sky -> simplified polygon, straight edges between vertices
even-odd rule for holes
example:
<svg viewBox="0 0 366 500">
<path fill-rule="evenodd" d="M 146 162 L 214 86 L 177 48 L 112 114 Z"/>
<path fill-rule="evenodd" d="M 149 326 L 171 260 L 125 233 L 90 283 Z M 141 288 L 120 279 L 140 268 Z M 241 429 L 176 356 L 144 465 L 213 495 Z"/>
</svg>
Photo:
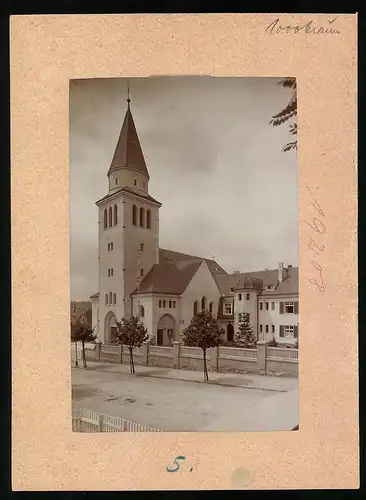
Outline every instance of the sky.
<svg viewBox="0 0 366 500">
<path fill-rule="evenodd" d="M 297 152 L 281 152 L 283 145 L 292 140 L 286 124 L 275 128 L 269 124 L 270 118 L 284 108 L 291 97 L 291 90 L 282 87 L 275 78 L 155 77 L 130 79 L 131 109 L 150 176 L 149 194 L 162 203 L 160 211 L 160 247 L 216 260 L 228 273 L 238 270 L 245 272 L 277 267 L 279 261 L 295 266 L 298 262 L 297 198 Z M 71 253 L 71 300 L 87 300 L 97 290 L 98 209 L 94 203 L 108 193 L 107 174 L 127 108 L 127 79 L 92 79 L 70 81 L 70 201 Z"/>
</svg>

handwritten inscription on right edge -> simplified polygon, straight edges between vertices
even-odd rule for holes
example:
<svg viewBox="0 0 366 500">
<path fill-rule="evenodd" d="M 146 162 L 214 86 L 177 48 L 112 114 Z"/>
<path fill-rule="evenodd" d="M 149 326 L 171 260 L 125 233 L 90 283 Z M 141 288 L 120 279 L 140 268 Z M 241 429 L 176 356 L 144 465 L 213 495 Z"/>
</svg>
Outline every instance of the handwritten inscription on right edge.
<svg viewBox="0 0 366 500">
<path fill-rule="evenodd" d="M 322 241 L 326 231 L 324 213 L 321 207 L 309 187 L 307 185 L 306 187 L 312 198 L 311 203 L 315 211 L 315 215 L 310 222 L 304 221 L 312 230 L 313 234 L 309 241 L 308 247 L 311 251 L 315 260 L 310 260 L 314 270 L 314 277 L 309 279 L 309 283 L 317 288 L 321 292 L 325 292 L 326 288 L 324 277 L 323 268 L 321 261 L 325 247 Z"/>
</svg>

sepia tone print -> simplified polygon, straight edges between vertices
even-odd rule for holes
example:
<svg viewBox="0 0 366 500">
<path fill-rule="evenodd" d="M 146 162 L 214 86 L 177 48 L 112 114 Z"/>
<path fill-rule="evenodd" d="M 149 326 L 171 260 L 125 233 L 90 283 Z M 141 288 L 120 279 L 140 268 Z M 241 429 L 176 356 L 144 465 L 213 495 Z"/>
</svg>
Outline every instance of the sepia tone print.
<svg viewBox="0 0 366 500">
<path fill-rule="evenodd" d="M 71 326 L 73 429 L 79 432 L 235 431 L 294 430 L 298 428 L 299 281 L 297 262 L 297 139 L 297 124 L 296 80 L 292 78 L 163 78 L 75 81 L 70 82 L 71 259 Z M 90 200 L 95 193 L 96 211 Z"/>
</svg>

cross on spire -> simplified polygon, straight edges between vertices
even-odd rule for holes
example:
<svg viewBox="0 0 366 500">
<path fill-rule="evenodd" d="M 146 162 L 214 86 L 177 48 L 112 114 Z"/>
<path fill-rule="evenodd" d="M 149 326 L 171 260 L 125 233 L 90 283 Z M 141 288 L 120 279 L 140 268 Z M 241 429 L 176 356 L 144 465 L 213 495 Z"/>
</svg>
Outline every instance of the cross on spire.
<svg viewBox="0 0 366 500">
<path fill-rule="evenodd" d="M 130 96 L 130 84 L 128 79 L 127 88 L 127 101 L 129 107 L 131 101 Z"/>
</svg>

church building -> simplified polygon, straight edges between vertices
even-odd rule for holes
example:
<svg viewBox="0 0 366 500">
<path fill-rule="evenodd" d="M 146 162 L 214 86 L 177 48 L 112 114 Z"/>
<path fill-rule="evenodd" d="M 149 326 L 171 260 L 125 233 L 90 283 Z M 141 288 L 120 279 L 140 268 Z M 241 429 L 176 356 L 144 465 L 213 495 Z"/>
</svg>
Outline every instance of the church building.
<svg viewBox="0 0 366 500">
<path fill-rule="evenodd" d="M 160 248 L 159 241 L 159 213 L 162 203 L 151 196 L 149 192 L 150 177 L 135 126 L 128 99 L 126 113 L 112 161 L 108 171 L 108 194 L 96 202 L 99 211 L 98 224 L 98 292 L 91 296 L 92 306 L 92 323 L 101 342 L 110 343 L 116 340 L 116 320 L 133 315 L 140 315 L 151 337 L 155 337 L 158 345 L 171 345 L 174 340 L 180 340 L 184 330 L 199 311 L 208 310 L 218 319 L 225 340 L 232 341 L 242 313 L 247 313 L 258 340 L 270 340 L 274 337 L 279 343 L 294 344 L 298 336 L 298 268 L 279 264 L 278 269 L 253 272 L 229 274 L 213 259 L 195 256 Z"/>
</svg>

